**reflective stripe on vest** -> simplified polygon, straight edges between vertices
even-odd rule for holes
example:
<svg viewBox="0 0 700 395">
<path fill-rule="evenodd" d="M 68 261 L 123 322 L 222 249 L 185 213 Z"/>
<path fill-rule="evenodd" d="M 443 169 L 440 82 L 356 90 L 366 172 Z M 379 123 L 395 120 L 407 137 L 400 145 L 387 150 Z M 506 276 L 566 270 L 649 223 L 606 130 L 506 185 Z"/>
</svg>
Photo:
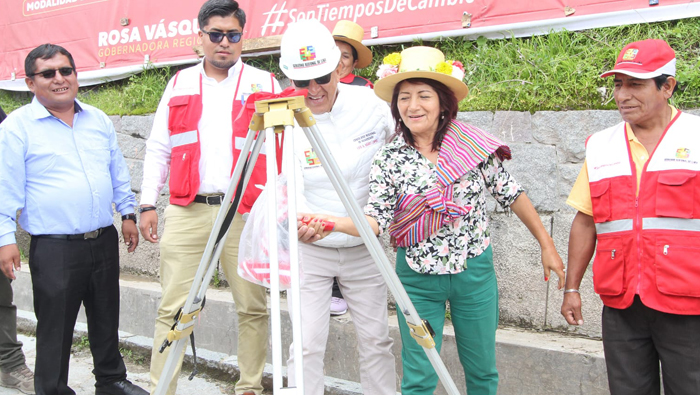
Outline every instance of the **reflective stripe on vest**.
<svg viewBox="0 0 700 395">
<path fill-rule="evenodd" d="M 190 131 L 169 136 L 170 138 L 172 148 L 178 147 L 184 145 L 195 143 L 198 141 L 197 136 L 197 130 L 192 130 L 194 131 Z"/>
<path fill-rule="evenodd" d="M 700 219 L 667 218 L 644 218 L 642 226 L 643 230 L 669 230 L 692 231 L 700 232 Z"/>
<path fill-rule="evenodd" d="M 597 235 L 603 234 L 626 231 L 631 231 L 633 228 L 633 219 L 624 219 L 622 220 L 617 220 L 608 222 L 600 223 L 595 224 Z"/>
</svg>

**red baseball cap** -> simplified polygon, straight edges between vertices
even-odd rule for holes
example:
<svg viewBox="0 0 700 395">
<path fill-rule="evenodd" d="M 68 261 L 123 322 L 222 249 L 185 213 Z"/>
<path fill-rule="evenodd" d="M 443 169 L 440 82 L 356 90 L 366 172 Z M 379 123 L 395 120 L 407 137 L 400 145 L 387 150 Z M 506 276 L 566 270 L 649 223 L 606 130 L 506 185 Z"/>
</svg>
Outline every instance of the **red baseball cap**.
<svg viewBox="0 0 700 395">
<path fill-rule="evenodd" d="M 625 46 L 617 57 L 615 68 L 600 75 L 603 78 L 619 73 L 624 74 L 641 79 L 650 79 L 664 74 L 675 76 L 676 69 L 675 65 L 676 63 L 675 52 L 664 40 L 658 39 L 649 39 L 641 41 L 634 42 Z"/>
</svg>

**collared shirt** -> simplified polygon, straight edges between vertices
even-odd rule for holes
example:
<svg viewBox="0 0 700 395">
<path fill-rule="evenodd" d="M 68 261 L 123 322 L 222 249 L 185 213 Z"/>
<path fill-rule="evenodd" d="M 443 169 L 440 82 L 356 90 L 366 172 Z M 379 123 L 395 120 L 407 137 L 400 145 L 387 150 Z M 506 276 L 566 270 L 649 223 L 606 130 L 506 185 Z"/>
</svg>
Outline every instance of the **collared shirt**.
<svg viewBox="0 0 700 395">
<path fill-rule="evenodd" d="M 586 160 L 567 199 L 566 203 L 577 210 L 592 217 L 592 206 Z M 649 154 L 643 144 L 638 140 L 629 123 L 625 123 L 626 131 L 632 158 L 635 165 L 637 182 L 637 193 L 638 195 L 642 173 L 645 165 L 649 158 Z M 678 111 L 675 107 L 670 106 L 672 111 L 671 120 L 675 117 Z"/>
<path fill-rule="evenodd" d="M 490 233 L 488 229 L 488 214 L 486 204 L 486 191 L 490 193 L 502 207 L 509 207 L 524 190 L 505 169 L 502 163 L 495 154 L 491 154 L 488 158 L 453 183 L 453 202 L 463 207 L 468 206 L 473 207 L 468 213 L 443 226 L 428 238 L 406 248 L 406 259 L 409 266 L 416 272 L 428 274 L 456 274 L 466 269 L 467 259 L 479 256 L 490 244 Z M 364 210 L 365 214 L 377 220 L 381 232 L 385 231 L 393 220 L 398 194 L 425 194 L 429 189 L 439 186 L 435 165 L 414 148 L 406 144 L 403 137 L 399 136 L 383 147 L 375 156 L 370 173 L 369 200 Z"/>
<path fill-rule="evenodd" d="M 91 106 L 76 101 L 72 128 L 54 116 L 35 98 L 32 102 L 14 111 L 0 126 L 0 228 L 0 246 L 15 243 L 16 213 L 21 208 L 19 222 L 23 229 L 33 235 L 50 234 L 78 234 L 92 231 L 113 224 L 112 202 L 122 215 L 133 213 L 136 204 L 135 195 L 131 190 L 129 170 L 117 143 L 117 137 L 111 120 L 101 111 Z"/>
<path fill-rule="evenodd" d="M 369 173 L 373 157 L 384 144 L 394 125 L 389 106 L 370 90 L 363 87 L 339 84 L 337 88 L 338 94 L 330 112 L 314 115 L 319 134 L 324 140 L 329 150 L 326 154 L 333 157 L 343 178 L 352 192 L 353 197 L 361 207 L 368 201 Z M 297 199 L 296 203 L 298 212 L 326 214 L 342 217 L 348 216 L 348 212 L 332 183 L 317 153 L 298 124 L 294 131 L 294 155 L 290 154 L 291 144 L 284 140 L 285 160 L 293 159 L 293 163 L 283 163 L 282 170 L 286 173 L 295 168 L 296 179 Z M 362 238 L 334 232 L 313 244 L 318 246 L 332 248 L 341 248 L 357 246 L 363 243 Z"/>
<path fill-rule="evenodd" d="M 203 109 L 199 124 L 199 137 L 201 153 L 199 165 L 200 183 L 198 194 L 226 193 L 229 185 L 233 163 L 232 115 L 233 101 L 243 102 L 254 91 L 270 91 L 271 83 L 274 83 L 274 92 L 280 93 L 279 83 L 267 74 L 265 79 L 261 81 L 259 73 L 250 73 L 251 70 L 260 71 L 245 64 L 243 76 L 240 75 L 244 64 L 240 60 L 228 70 L 228 77 L 219 82 L 205 74 L 203 62 L 193 67 L 198 67 L 202 77 L 202 99 Z M 168 177 L 170 161 L 171 145 L 168 127 L 169 109 L 168 105 L 173 91 L 173 78 L 166 87 L 156 113 L 151 133 L 148 139 L 143 175 L 141 204 L 155 205 L 159 195 Z"/>
</svg>

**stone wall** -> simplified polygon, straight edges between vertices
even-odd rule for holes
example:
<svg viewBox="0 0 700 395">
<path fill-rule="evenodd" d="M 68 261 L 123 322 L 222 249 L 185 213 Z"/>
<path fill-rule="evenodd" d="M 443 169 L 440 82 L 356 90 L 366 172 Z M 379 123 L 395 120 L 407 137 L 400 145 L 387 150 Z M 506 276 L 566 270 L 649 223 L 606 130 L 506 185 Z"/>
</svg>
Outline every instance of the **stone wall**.
<svg viewBox="0 0 700 395">
<path fill-rule="evenodd" d="M 489 131 L 509 144 L 513 152 L 513 160 L 506 163 L 506 167 L 526 189 L 528 195 L 539 212 L 546 229 L 552 234 L 559 252 L 566 263 L 569 228 L 576 211 L 566 205 L 565 201 L 581 167 L 584 157 L 584 143 L 587 135 L 622 121 L 617 111 L 544 112 L 532 114 L 525 112 L 464 112 L 459 114 L 459 119 Z M 537 242 L 517 218 L 496 205 L 495 200 L 490 199 L 492 241 L 500 294 L 500 323 L 539 330 L 551 330 L 575 333 L 591 337 L 600 337 L 600 319 L 602 304 L 593 292 L 590 266 L 581 287 L 585 325 L 578 328 L 569 327 L 559 313 L 563 294 L 556 287 L 556 275 L 545 284 Z M 111 117 L 118 133 L 119 142 L 132 174 L 132 189 L 138 193 L 141 185 L 146 140 L 150 132 L 153 116 L 137 116 Z M 143 240 L 135 253 L 127 254 L 123 246 L 122 265 L 125 271 L 151 277 L 158 277 L 158 247 Z M 162 213 L 167 200 L 167 184 L 158 203 L 162 231 Z M 387 251 L 393 261 L 393 251 Z"/>
</svg>

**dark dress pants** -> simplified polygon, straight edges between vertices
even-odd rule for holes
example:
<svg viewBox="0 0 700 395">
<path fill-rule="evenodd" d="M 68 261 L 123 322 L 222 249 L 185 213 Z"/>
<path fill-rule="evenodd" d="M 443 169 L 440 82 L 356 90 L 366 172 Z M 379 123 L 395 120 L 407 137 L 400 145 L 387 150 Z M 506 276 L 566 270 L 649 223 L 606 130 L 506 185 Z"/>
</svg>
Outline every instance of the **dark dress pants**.
<svg viewBox="0 0 700 395">
<path fill-rule="evenodd" d="M 10 372 L 25 364 L 25 357 L 22 348 L 22 343 L 17 340 L 16 321 L 17 313 L 17 309 L 13 302 L 13 290 L 11 284 L 11 280 L 0 273 L 0 371 L 6 372 Z"/>
<path fill-rule="evenodd" d="M 660 391 L 659 364 L 663 374 L 664 395 L 700 395 L 700 315 L 680 315 L 664 313 L 644 306 L 637 295 L 633 303 L 628 309 L 616 309 L 604 306 L 602 322 L 604 349 L 611 395 L 659 395 Z"/>
<path fill-rule="evenodd" d="M 84 304 L 88 323 L 88 336 L 94 364 L 93 374 L 96 378 L 96 386 L 104 385 L 126 379 L 126 369 L 118 347 L 119 305 L 119 264 L 118 233 L 112 225 L 99 238 L 90 240 L 64 240 L 42 237 L 32 237 L 29 262 L 33 284 L 34 306 L 37 322 L 37 334 L 35 376 L 36 395 L 75 395 L 74 391 L 68 386 L 68 373 L 73 331 L 81 303 Z"/>
</svg>

